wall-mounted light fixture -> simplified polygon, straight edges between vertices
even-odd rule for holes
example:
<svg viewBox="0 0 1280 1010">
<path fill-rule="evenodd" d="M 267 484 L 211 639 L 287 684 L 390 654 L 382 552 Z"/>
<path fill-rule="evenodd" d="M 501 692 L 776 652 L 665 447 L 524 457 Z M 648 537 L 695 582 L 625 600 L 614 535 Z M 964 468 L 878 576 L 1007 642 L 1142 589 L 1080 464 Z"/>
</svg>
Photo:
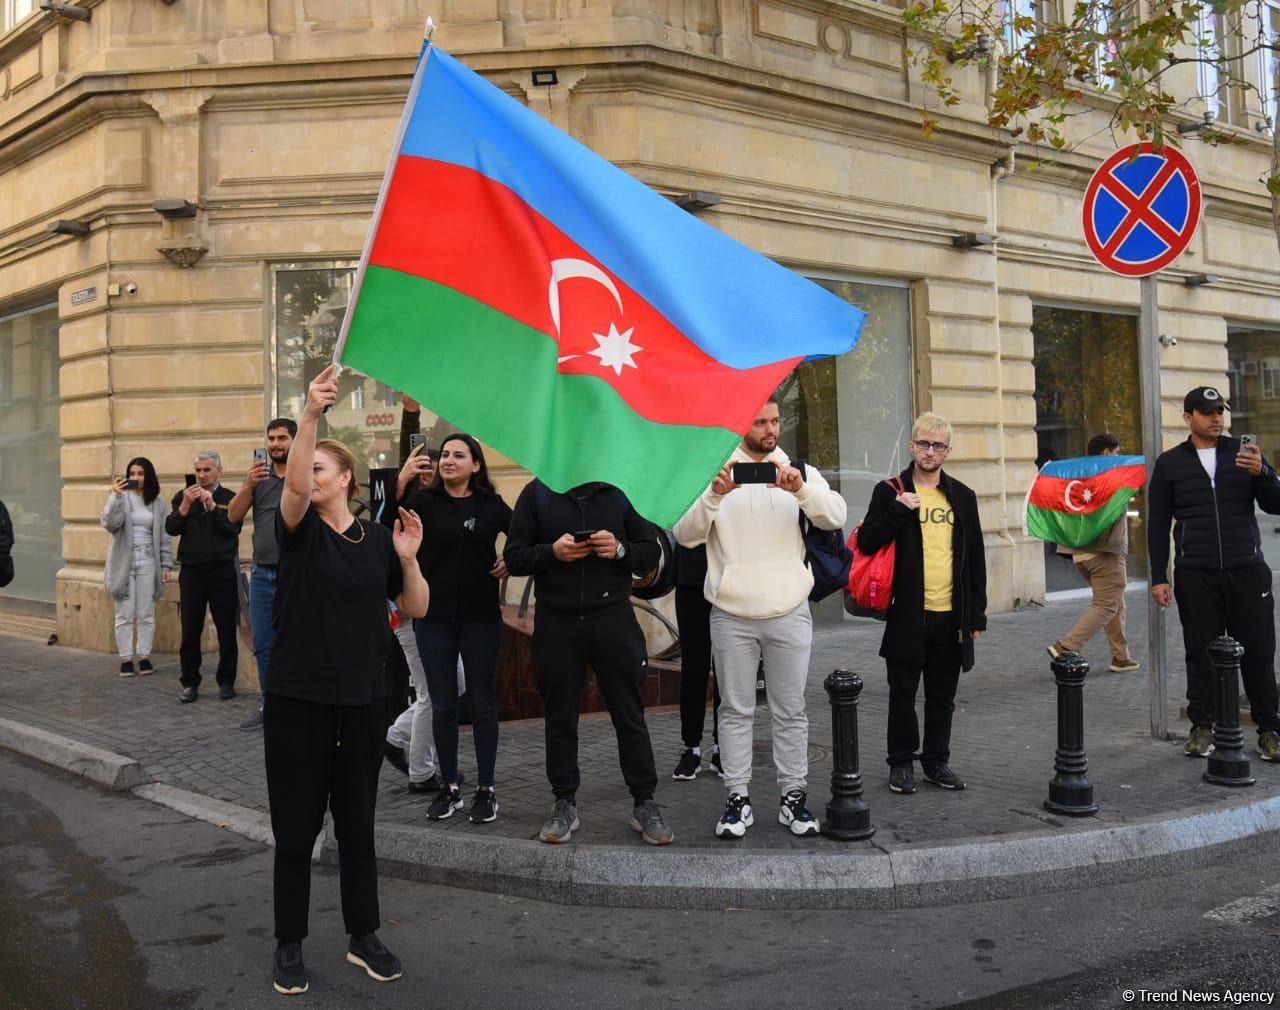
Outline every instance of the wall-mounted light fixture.
<svg viewBox="0 0 1280 1010">
<path fill-rule="evenodd" d="M 1184 280 L 1184 284 L 1189 287 L 1196 287 L 1214 284 L 1218 282 L 1219 278 L 1215 275 L 1204 273 L 1188 275 Z"/>
<path fill-rule="evenodd" d="M 1176 127 L 1177 133 L 1181 136 L 1197 136 L 1217 120 L 1217 113 L 1212 110 L 1206 110 L 1201 119 L 1180 123 Z"/>
<path fill-rule="evenodd" d="M 671 200 L 680 208 L 690 212 L 694 212 L 711 208 L 719 204 L 723 198 L 718 194 L 706 191 L 694 191 L 674 195 Z"/>
<path fill-rule="evenodd" d="M 971 61 L 983 59 L 990 55 L 994 47 L 994 39 L 992 35 L 986 32 L 981 32 L 968 42 L 964 44 L 958 43 L 949 50 L 946 55 L 950 62 Z"/>
<path fill-rule="evenodd" d="M 193 203 L 181 198 L 175 199 L 163 199 L 153 202 L 153 210 L 163 218 L 169 220 L 192 218 L 196 217 L 198 207 Z"/>
<path fill-rule="evenodd" d="M 91 20 L 91 11 L 74 4 L 59 2 L 52 0 L 44 0 L 40 5 L 40 9 L 70 20 L 86 22 Z"/>
<path fill-rule="evenodd" d="M 535 87 L 551 87 L 558 84 L 558 74 L 556 69 L 552 68 L 541 68 L 532 70 L 532 82 Z"/>
<path fill-rule="evenodd" d="M 997 237 L 986 233 L 971 232 L 952 237 L 952 243 L 955 248 L 962 250 L 967 250 L 995 244 Z"/>
<path fill-rule="evenodd" d="M 46 233 L 79 237 L 85 237 L 89 235 L 90 229 L 88 225 L 81 221 L 60 219 L 46 225 Z"/>
</svg>

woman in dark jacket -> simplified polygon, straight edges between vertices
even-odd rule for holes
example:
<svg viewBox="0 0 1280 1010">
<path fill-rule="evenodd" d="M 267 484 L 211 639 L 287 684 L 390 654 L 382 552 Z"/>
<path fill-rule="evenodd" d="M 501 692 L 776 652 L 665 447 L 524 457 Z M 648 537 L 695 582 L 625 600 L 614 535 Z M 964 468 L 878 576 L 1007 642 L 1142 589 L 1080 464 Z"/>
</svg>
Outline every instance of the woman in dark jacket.
<svg viewBox="0 0 1280 1010">
<path fill-rule="evenodd" d="M 455 432 L 441 442 L 434 484 L 412 493 L 406 505 L 423 518 L 424 536 L 419 561 L 431 590 L 431 603 L 426 618 L 414 623 L 433 711 L 432 726 L 442 787 L 428 808 L 428 819 L 446 819 L 463 806 L 458 768 L 458 730 L 459 698 L 456 666 L 461 655 L 472 719 L 478 778 L 470 815 L 472 823 L 488 823 L 497 817 L 495 770 L 498 735 L 496 675 L 502 630 L 499 602 L 499 580 L 507 574 L 504 562 L 496 550 L 496 538 L 508 531 L 512 512 L 491 484 L 481 445 L 470 435 Z"/>
</svg>

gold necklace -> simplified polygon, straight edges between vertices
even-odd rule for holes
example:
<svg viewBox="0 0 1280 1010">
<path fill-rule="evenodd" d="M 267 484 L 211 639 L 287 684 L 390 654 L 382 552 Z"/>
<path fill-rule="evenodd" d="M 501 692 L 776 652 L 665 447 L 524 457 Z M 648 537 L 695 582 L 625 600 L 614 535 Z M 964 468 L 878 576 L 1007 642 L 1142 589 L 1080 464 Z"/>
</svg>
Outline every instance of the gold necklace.
<svg viewBox="0 0 1280 1010">
<path fill-rule="evenodd" d="M 343 531 L 334 531 L 343 539 L 347 542 L 353 544 L 360 544 L 365 538 L 365 529 L 362 523 L 357 518 L 353 521 L 360 529 L 360 537 L 357 539 L 352 539 L 346 535 Z"/>
</svg>

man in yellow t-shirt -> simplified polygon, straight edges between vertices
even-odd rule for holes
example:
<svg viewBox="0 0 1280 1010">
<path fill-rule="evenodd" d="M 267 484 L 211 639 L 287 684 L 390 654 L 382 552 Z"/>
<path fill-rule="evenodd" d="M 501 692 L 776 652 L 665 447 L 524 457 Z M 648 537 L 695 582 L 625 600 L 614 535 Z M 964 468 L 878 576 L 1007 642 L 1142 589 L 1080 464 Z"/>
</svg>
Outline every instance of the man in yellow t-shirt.
<svg viewBox="0 0 1280 1010">
<path fill-rule="evenodd" d="M 914 422 L 910 447 L 914 463 L 899 475 L 904 490 L 900 493 L 886 481 L 877 485 L 858 537 L 860 551 L 873 552 L 891 543 L 896 544 L 893 588 L 880 655 L 886 659 L 889 696 L 887 744 L 891 791 L 906 794 L 915 793 L 914 762 L 918 754 L 925 780 L 949 790 L 965 789 L 965 782 L 949 767 L 951 727 L 959 675 L 974 664 L 974 642 L 986 628 L 986 575 L 981 525 L 974 491 L 941 469 L 951 453 L 953 429 L 943 417 L 927 412 Z M 924 731 L 922 747 L 914 700 L 922 679 L 924 683 Z"/>
</svg>

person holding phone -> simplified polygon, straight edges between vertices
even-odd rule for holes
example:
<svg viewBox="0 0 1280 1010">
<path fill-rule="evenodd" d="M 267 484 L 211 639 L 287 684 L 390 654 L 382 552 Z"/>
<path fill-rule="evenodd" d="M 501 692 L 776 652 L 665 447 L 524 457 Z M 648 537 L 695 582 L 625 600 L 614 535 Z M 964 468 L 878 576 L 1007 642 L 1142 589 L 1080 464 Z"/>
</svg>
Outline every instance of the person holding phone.
<svg viewBox="0 0 1280 1010">
<path fill-rule="evenodd" d="M 808 598 L 814 579 L 806 563 L 799 514 L 821 529 L 840 529 L 846 517 L 846 504 L 813 467 L 797 468 L 777 445 L 782 426 L 778 401 L 773 395 L 761 407 L 730 459 L 672 530 L 677 542 L 688 549 L 706 544 L 707 571 L 702 592 L 710 605 L 710 637 L 721 702 L 717 723 L 727 802 L 714 831 L 722 839 L 742 838 L 755 821 L 748 790 L 751 779 L 757 672 L 762 661 L 770 711 L 774 761 L 780 796 L 778 821 L 798 837 L 818 836 L 821 824 L 807 806 L 808 726 L 805 698 L 812 638 L 812 622 Z"/>
<path fill-rule="evenodd" d="M 178 549 L 181 627 L 180 661 L 181 703 L 197 702 L 201 679 L 201 638 L 207 609 L 212 614 L 219 644 L 219 659 L 216 674 L 220 697 L 224 701 L 234 698 L 238 656 L 236 632 L 239 614 L 238 571 L 238 541 L 241 524 L 230 519 L 228 508 L 234 493 L 221 485 L 222 463 L 219 452 L 205 449 L 194 456 L 194 473 L 188 476 L 187 487 L 172 498 L 172 510 L 165 522 L 167 533 L 180 538 Z"/>
<path fill-rule="evenodd" d="M 164 593 L 164 585 L 169 582 L 173 565 L 170 537 L 165 528 L 165 509 L 156 472 L 150 459 L 135 456 L 126 466 L 126 477 L 113 480 L 112 491 L 103 507 L 100 522 L 111 536 L 103 580 L 115 606 L 115 636 L 120 659 L 119 676 L 149 675 L 154 670 L 150 658 L 154 641 L 156 604 Z"/>
<path fill-rule="evenodd" d="M 393 530 L 354 517 L 350 505 L 358 490 L 355 456 L 340 441 L 316 439 L 319 418 L 337 399 L 338 385 L 332 364 L 311 382 L 289 458 L 275 525 L 280 553 L 274 612 L 276 632 L 264 687 L 264 750 L 271 821 L 275 842 L 273 889 L 276 947 L 273 963 L 273 987 L 284 995 L 305 992 L 310 986 L 300 947 L 307 934 L 312 850 L 328 809 L 332 812 L 338 847 L 342 916 L 350 939 L 346 960 L 379 982 L 400 978 L 402 966 L 376 935 L 380 922 L 373 828 L 387 704 L 384 667 L 392 641 L 387 615 L 390 600 L 408 617 L 426 614 L 429 590 L 417 563 L 423 525 L 415 514 L 400 508 Z"/>
<path fill-rule="evenodd" d="M 1254 503 L 1268 514 L 1280 514 L 1280 479 L 1250 438 L 1250 445 L 1224 434 L 1224 416 L 1230 405 L 1214 386 L 1199 386 L 1185 394 L 1183 418 L 1189 429 L 1188 439 L 1157 457 L 1148 486 L 1148 547 L 1151 566 L 1151 593 L 1159 606 L 1168 607 L 1176 600 L 1184 637 L 1187 686 L 1187 713 L 1192 726 L 1183 750 L 1190 757 L 1207 757 L 1212 747 L 1213 677 L 1207 646 L 1215 638 L 1226 633 L 1242 645 L 1241 676 L 1258 736 L 1258 752 L 1264 761 L 1280 761 L 1280 699 L 1274 666 L 1275 639 L 1273 575 L 1263 556 Z M 1170 588 L 1168 568 L 1171 523 L 1173 527 L 1175 589 Z"/>
<path fill-rule="evenodd" d="M 657 528 L 638 514 L 620 488 L 596 481 L 556 493 L 536 478 L 522 490 L 515 507 L 504 555 L 510 574 L 534 578 L 537 600 L 532 646 L 535 679 L 544 702 L 546 772 L 554 797 L 553 810 L 538 835 L 544 843 L 566 843 L 580 826 L 576 798 L 580 777 L 578 762 L 578 721 L 586 670 L 589 664 L 606 703 L 617 738 L 621 773 L 634 802 L 629 826 L 651 845 L 667 845 L 675 839 L 654 798 L 658 775 L 644 713 L 643 685 L 647 662 L 646 643 L 630 602 L 633 575 L 653 570 L 660 557 Z"/>
<path fill-rule="evenodd" d="M 279 560 L 279 549 L 275 526 L 275 516 L 279 506 L 292 442 L 297 430 L 297 423 L 288 418 L 275 418 L 266 425 L 266 447 L 255 448 L 253 461 L 240 488 L 228 506 L 228 517 L 233 522 L 241 522 L 251 509 L 253 514 L 252 557 L 249 586 L 249 613 L 253 646 L 260 686 L 264 681 L 275 633 L 272 618 Z M 259 708 L 240 724 L 240 730 L 249 731 L 261 728 L 263 696 L 260 692 Z"/>
<path fill-rule="evenodd" d="M 496 672 L 502 632 L 499 602 L 499 582 L 507 573 L 505 562 L 496 552 L 496 539 L 509 530 L 512 512 L 491 483 L 482 447 L 474 437 L 461 432 L 448 435 L 441 443 L 436 482 L 411 493 L 401 504 L 421 517 L 425 538 L 418 559 L 431 590 L 431 608 L 426 617 L 413 623 L 430 704 L 417 711 L 411 731 L 409 772 L 411 785 L 415 782 L 414 752 L 433 739 L 441 786 L 426 811 L 430 820 L 447 819 L 463 806 L 458 766 L 459 660 L 461 656 L 471 713 L 478 782 L 469 816 L 473 823 L 493 822 L 499 812 L 495 783 L 498 724 L 496 701 Z M 431 727 L 419 724 L 429 718 Z"/>
</svg>

